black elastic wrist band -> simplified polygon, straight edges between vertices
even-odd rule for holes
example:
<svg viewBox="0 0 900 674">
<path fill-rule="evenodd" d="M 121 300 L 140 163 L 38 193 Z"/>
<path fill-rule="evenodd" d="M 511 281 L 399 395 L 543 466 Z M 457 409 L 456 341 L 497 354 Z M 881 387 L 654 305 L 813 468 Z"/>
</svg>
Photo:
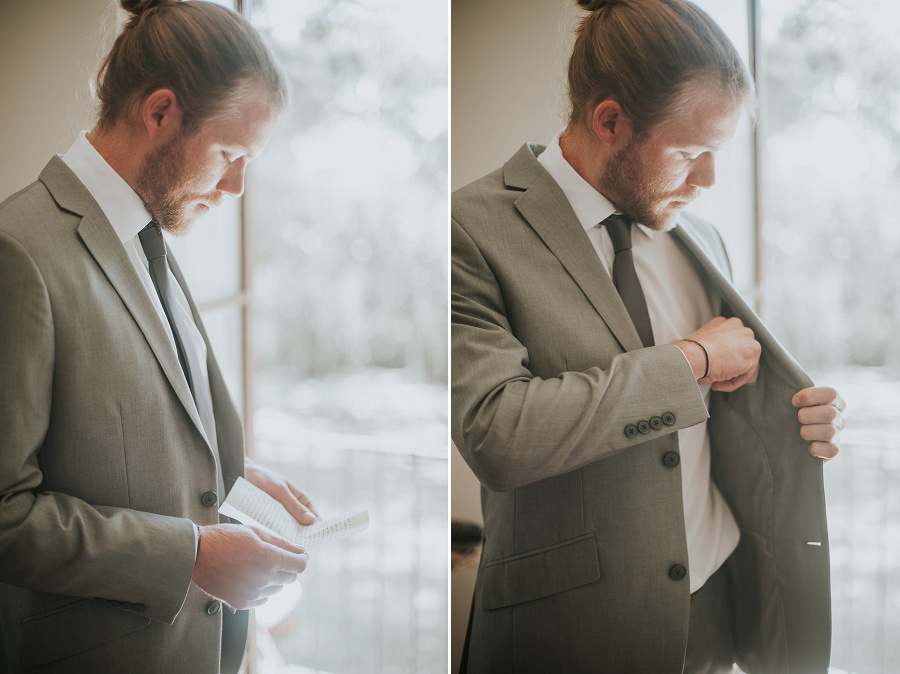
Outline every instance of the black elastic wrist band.
<svg viewBox="0 0 900 674">
<path fill-rule="evenodd" d="M 706 369 L 703 375 L 700 379 L 703 379 L 707 377 L 709 373 L 709 366 L 710 364 L 708 352 L 702 344 L 695 340 L 686 338 L 681 341 L 691 342 L 699 346 L 703 351 L 705 356 L 706 362 Z"/>
</svg>

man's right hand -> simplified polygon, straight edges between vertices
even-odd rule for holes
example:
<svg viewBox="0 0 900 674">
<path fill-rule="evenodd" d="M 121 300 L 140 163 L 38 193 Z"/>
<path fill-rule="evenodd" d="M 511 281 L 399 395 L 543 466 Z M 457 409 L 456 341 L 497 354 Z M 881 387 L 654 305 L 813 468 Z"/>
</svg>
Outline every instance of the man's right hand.
<svg viewBox="0 0 900 674">
<path fill-rule="evenodd" d="M 685 354 L 698 381 L 711 384 L 711 388 L 716 391 L 731 392 L 748 383 L 755 382 L 758 372 L 761 347 L 755 338 L 752 330 L 746 327 L 738 317 L 725 318 L 720 315 L 686 338 L 701 343 L 708 353 L 709 373 L 703 377 L 707 361 L 702 349 L 691 342 L 681 340 L 674 342 Z"/>
<path fill-rule="evenodd" d="M 307 568 L 308 557 L 303 548 L 292 544 L 284 539 L 253 527 L 233 524 L 221 524 L 200 527 L 200 542 L 192 580 L 207 593 L 238 609 L 247 609 L 264 604 L 269 596 L 281 590 L 284 585 L 292 582 Z"/>
</svg>

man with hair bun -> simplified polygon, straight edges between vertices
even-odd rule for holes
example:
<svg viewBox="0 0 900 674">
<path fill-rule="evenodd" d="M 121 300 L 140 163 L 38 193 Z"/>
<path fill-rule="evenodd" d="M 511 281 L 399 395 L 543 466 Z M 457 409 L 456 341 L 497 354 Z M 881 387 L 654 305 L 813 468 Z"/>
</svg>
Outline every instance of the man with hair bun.
<svg viewBox="0 0 900 674">
<path fill-rule="evenodd" d="M 467 673 L 508 673 L 725 674 L 736 664 L 749 674 L 825 674 L 830 658 L 829 552 L 821 464 L 836 455 L 844 403 L 834 389 L 816 387 L 731 285 L 725 246 L 713 226 L 683 210 L 715 181 L 715 155 L 731 139 L 742 113 L 755 111 L 754 84 L 733 45 L 707 14 L 687 0 L 586 0 L 568 68 L 570 115 L 567 127 L 545 147 L 527 143 L 502 168 L 455 192 L 452 199 L 452 438 L 481 483 L 485 538 L 462 665 Z"/>
<path fill-rule="evenodd" d="M 98 79 L 99 117 L 91 132 L 82 132 L 65 154 L 51 159 L 36 181 L 0 204 L 0 497 L 0 671 L 69 673 L 136 672 L 203 674 L 239 671 L 247 635 L 247 611 L 295 579 L 308 565 L 304 549 L 259 529 L 220 521 L 218 507 L 237 478 L 242 475 L 281 502 L 302 525 L 316 520 L 310 499 L 286 479 L 245 459 L 241 424 L 186 283 L 161 234 L 183 235 L 197 217 L 230 196 L 241 196 L 246 164 L 264 149 L 288 97 L 285 80 L 270 50 L 242 16 L 207 1 L 121 0 L 130 17 L 101 65 Z"/>
</svg>

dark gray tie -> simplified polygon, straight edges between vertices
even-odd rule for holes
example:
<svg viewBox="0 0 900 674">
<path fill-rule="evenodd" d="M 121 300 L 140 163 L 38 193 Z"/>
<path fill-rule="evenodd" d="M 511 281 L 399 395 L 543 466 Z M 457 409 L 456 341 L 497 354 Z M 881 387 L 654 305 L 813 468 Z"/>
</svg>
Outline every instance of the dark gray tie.
<svg viewBox="0 0 900 674">
<path fill-rule="evenodd" d="M 224 496 L 225 490 L 219 462 L 214 412 L 207 381 L 201 364 L 200 357 L 190 337 L 192 328 L 196 328 L 190 313 L 178 304 L 173 286 L 174 278 L 169 273 L 166 245 L 159 227 L 155 222 L 151 222 L 146 228 L 140 231 L 138 236 L 149 263 L 150 275 L 173 334 L 180 364 L 183 370 L 209 443 L 216 457 L 220 499 Z"/>
<path fill-rule="evenodd" d="M 193 381 L 183 346 L 184 341 L 190 339 L 189 332 L 184 331 L 186 326 L 180 325 L 173 314 L 176 307 L 176 299 L 169 279 L 166 246 L 159 227 L 152 221 L 148 226 L 139 232 L 139 237 L 141 244 L 149 263 L 150 275 L 154 285 L 173 334 L 178 358 L 189 387 L 193 393 Z"/>
<path fill-rule="evenodd" d="M 634 266 L 632 246 L 632 222 L 626 215 L 614 214 L 604 220 L 601 225 L 606 228 L 612 241 L 615 253 L 612 277 L 614 283 L 638 333 L 644 346 L 649 347 L 654 345 L 652 327 L 644 295 Z"/>
</svg>

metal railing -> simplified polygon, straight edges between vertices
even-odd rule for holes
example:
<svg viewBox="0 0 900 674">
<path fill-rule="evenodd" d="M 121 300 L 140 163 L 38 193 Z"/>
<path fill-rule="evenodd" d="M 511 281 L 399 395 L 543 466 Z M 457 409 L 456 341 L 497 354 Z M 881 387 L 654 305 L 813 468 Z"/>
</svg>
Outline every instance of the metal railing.
<svg viewBox="0 0 900 674">
<path fill-rule="evenodd" d="M 257 438 L 256 453 L 259 460 L 289 477 L 309 492 L 321 514 L 328 516 L 362 505 L 370 510 L 370 527 L 363 533 L 311 551 L 309 568 L 302 576 L 303 598 L 288 617 L 270 631 L 287 663 L 338 674 L 402 674 L 447 672 L 447 574 L 449 555 L 447 524 L 448 465 L 446 448 L 435 447 L 416 454 L 373 439 L 341 443 L 341 434 L 313 435 L 296 444 Z"/>
<path fill-rule="evenodd" d="M 900 670 L 900 521 L 900 431 L 859 428 L 846 432 L 839 458 L 824 467 L 831 553 L 833 625 L 832 666 L 858 674 L 892 674 Z"/>
</svg>

